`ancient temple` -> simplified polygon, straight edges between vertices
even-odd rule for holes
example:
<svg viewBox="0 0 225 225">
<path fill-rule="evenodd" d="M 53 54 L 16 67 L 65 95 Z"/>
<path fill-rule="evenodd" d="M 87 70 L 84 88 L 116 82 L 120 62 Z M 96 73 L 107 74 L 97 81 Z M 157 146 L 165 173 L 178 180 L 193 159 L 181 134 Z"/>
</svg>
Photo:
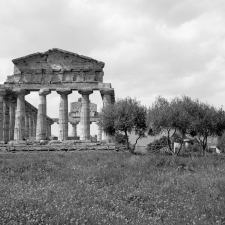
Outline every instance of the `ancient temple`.
<svg viewBox="0 0 225 225">
<path fill-rule="evenodd" d="M 71 137 L 76 139 L 78 138 L 77 133 L 77 125 L 81 122 L 82 114 L 82 100 L 80 97 L 77 102 L 73 102 L 70 104 L 69 121 L 72 126 L 72 135 Z M 97 123 L 99 120 L 99 116 L 97 110 L 97 104 L 96 104 L 89 102 L 90 110 L 89 108 L 90 116 L 90 126 L 93 122 Z M 98 141 L 101 141 L 102 139 L 102 131 L 100 127 L 98 125 Z M 82 126 L 81 127 L 81 140 L 85 138 L 82 135 L 86 134 Z"/>
<path fill-rule="evenodd" d="M 82 133 L 81 140 L 90 140 L 90 105 L 89 96 L 96 90 L 100 91 L 103 101 L 103 105 L 110 104 L 115 101 L 114 89 L 112 88 L 110 83 L 103 83 L 104 71 L 103 73 L 104 63 L 91 58 L 55 48 L 42 53 L 36 53 L 12 60 L 14 64 L 14 75 L 8 76 L 5 83 L 0 85 L 0 141 L 8 142 L 9 140 L 22 141 L 28 138 L 33 138 L 37 140 L 44 140 L 51 135 L 51 125 L 55 122 L 46 115 L 46 107 L 47 101 L 46 96 L 55 90 L 60 96 L 59 107 L 59 140 L 68 140 L 68 95 L 77 90 L 81 97 L 81 104 L 80 121 L 82 129 Z M 37 109 L 26 101 L 26 95 L 33 91 L 39 92 L 39 100 Z"/>
</svg>

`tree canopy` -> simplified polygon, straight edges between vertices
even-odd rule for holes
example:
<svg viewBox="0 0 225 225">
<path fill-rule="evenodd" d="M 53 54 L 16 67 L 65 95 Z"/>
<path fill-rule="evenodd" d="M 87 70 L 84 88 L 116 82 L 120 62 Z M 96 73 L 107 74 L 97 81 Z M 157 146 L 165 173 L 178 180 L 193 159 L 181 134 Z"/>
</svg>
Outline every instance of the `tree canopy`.
<svg viewBox="0 0 225 225">
<path fill-rule="evenodd" d="M 183 96 L 180 98 L 175 98 L 168 102 L 164 97 L 158 96 L 148 111 L 148 116 L 149 134 L 152 135 L 165 134 L 167 137 L 168 148 L 172 151 L 172 140 L 175 134 L 180 136 L 181 144 L 179 149 L 178 154 L 182 146 L 184 138 L 188 136 L 195 137 L 198 139 L 202 147 L 205 152 L 207 144 L 207 140 L 209 136 L 221 136 L 225 129 L 225 113 L 222 108 L 218 109 L 206 103 L 203 103 L 198 100 L 194 100 L 187 96 Z"/>
<path fill-rule="evenodd" d="M 134 149 L 130 149 L 129 142 L 129 136 L 132 132 L 136 134 L 137 138 L 135 143 L 134 148 L 137 143 L 138 139 L 145 137 L 146 135 L 147 126 L 146 121 L 147 110 L 145 106 L 141 105 L 140 102 L 135 99 L 133 99 L 128 97 L 124 99 L 117 99 L 115 103 L 110 105 L 105 105 L 107 106 L 103 107 L 100 113 L 100 124 L 102 127 L 104 132 L 111 135 L 115 135 L 117 133 L 121 133 L 125 135 L 127 147 L 132 153 Z"/>
</svg>

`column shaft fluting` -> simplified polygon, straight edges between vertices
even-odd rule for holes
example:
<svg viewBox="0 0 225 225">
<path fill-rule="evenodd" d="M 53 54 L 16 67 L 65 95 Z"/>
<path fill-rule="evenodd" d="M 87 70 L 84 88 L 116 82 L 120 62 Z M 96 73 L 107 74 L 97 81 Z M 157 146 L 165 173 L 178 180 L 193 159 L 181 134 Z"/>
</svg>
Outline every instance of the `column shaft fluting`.
<svg viewBox="0 0 225 225">
<path fill-rule="evenodd" d="M 10 99 L 6 98 L 4 100 L 4 141 L 6 144 L 9 140 L 9 124 L 10 120 L 9 111 L 9 100 Z"/>
<path fill-rule="evenodd" d="M 18 141 L 20 140 L 24 140 L 25 122 L 25 95 L 29 93 L 28 92 L 24 90 L 22 90 L 17 92 L 17 105 L 16 110 L 15 123 L 14 136 L 14 140 Z"/>
<path fill-rule="evenodd" d="M 46 126 L 47 137 L 50 138 L 51 136 L 51 123 L 48 119 L 47 121 L 47 128 Z"/>
<path fill-rule="evenodd" d="M 36 135 L 37 123 L 37 112 L 33 112 L 32 118 L 33 124 L 33 128 L 32 135 L 34 139 L 36 139 Z"/>
<path fill-rule="evenodd" d="M 51 139 L 51 127 L 52 123 L 50 121 L 49 126 L 49 136 Z"/>
<path fill-rule="evenodd" d="M 71 90 L 58 90 L 57 93 L 60 94 L 60 98 L 59 113 L 59 141 L 68 140 L 68 94 L 72 93 L 71 92 Z"/>
<path fill-rule="evenodd" d="M 29 138 L 31 139 L 32 138 L 33 140 L 33 120 L 32 116 L 33 118 L 32 111 L 31 109 L 29 112 Z"/>
<path fill-rule="evenodd" d="M 9 104 L 10 121 L 10 125 L 9 130 L 10 128 L 9 132 L 10 140 L 14 140 L 14 133 L 15 121 L 15 117 L 16 103 L 14 98 L 11 98 Z"/>
<path fill-rule="evenodd" d="M 81 140 L 90 140 L 90 106 L 89 95 L 93 93 L 93 91 L 89 90 L 83 90 L 78 92 L 82 95 L 81 108 L 81 114 L 80 118 L 81 128 Z"/>
<path fill-rule="evenodd" d="M 102 90 L 101 93 L 103 101 L 103 107 L 105 107 L 110 104 L 112 104 L 112 94 L 115 93 L 111 90 Z M 114 137 L 104 132 L 103 131 L 102 139 L 109 142 L 113 141 Z"/>
<path fill-rule="evenodd" d="M 39 140 L 46 140 L 46 115 L 47 111 L 46 100 L 46 94 L 47 96 L 50 92 L 49 90 L 43 89 L 39 91 L 39 95 L 38 112 L 37 118 L 36 135 L 36 139 Z"/>
<path fill-rule="evenodd" d="M 72 137 L 77 137 L 77 124 L 79 123 L 74 123 L 70 124 L 72 125 Z"/>
<path fill-rule="evenodd" d="M 3 122 L 4 118 L 3 105 L 5 90 L 0 90 L 0 141 L 3 141 L 3 127 L 4 123 Z"/>
<path fill-rule="evenodd" d="M 29 109 L 26 107 L 29 107 L 25 105 L 25 134 L 24 134 L 26 139 L 30 138 L 29 137 Z"/>
</svg>

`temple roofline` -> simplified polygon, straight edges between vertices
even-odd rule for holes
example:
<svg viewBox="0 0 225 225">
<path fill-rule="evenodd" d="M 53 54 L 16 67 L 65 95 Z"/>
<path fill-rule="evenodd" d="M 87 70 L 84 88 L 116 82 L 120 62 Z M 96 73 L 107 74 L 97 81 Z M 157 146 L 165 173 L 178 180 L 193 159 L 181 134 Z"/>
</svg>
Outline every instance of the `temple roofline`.
<svg viewBox="0 0 225 225">
<path fill-rule="evenodd" d="M 15 65 L 17 62 L 22 60 L 25 59 L 35 56 L 40 55 L 44 55 L 50 53 L 52 51 L 57 51 L 68 54 L 76 56 L 81 58 L 84 59 L 91 61 L 93 61 L 101 65 L 102 68 L 104 68 L 105 64 L 104 62 L 93 59 L 93 58 L 81 55 L 79 55 L 79 54 L 64 50 L 57 48 L 53 48 L 51 49 L 50 49 L 45 52 L 40 53 L 40 52 L 35 53 L 31 54 L 21 57 L 17 58 L 12 60 L 12 61 Z"/>
</svg>

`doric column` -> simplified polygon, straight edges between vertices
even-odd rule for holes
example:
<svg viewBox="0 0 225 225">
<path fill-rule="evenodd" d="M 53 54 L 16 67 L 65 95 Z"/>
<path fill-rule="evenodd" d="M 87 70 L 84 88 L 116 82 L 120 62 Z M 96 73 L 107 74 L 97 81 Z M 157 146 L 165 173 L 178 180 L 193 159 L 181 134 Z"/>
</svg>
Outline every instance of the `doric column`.
<svg viewBox="0 0 225 225">
<path fill-rule="evenodd" d="M 50 138 L 51 136 L 51 129 L 52 121 L 49 119 L 47 119 L 47 129 L 46 127 L 47 131 L 46 130 L 47 134 L 47 137 Z"/>
<path fill-rule="evenodd" d="M 76 123 L 71 123 L 72 127 L 72 137 L 77 137 L 77 126 L 79 122 L 74 122 Z"/>
<path fill-rule="evenodd" d="M 5 91 L 4 89 L 0 89 L 0 141 L 3 141 L 3 128 L 4 120 L 3 122 L 4 118 L 3 105 L 4 98 L 5 92 Z"/>
<path fill-rule="evenodd" d="M 17 105 L 16 109 L 15 124 L 14 135 L 14 139 L 15 141 L 19 141 L 24 140 L 25 122 L 25 95 L 29 94 L 30 93 L 26 90 L 19 90 L 15 92 L 17 95 Z"/>
<path fill-rule="evenodd" d="M 33 126 L 32 135 L 33 139 L 36 139 L 36 135 L 37 123 L 37 111 L 35 110 L 36 111 L 32 111 L 32 122 Z"/>
<path fill-rule="evenodd" d="M 46 137 L 49 138 L 49 121 L 47 117 L 46 124 Z"/>
<path fill-rule="evenodd" d="M 37 120 L 38 114 L 37 111 L 34 117 L 34 133 L 36 139 L 37 131 Z"/>
<path fill-rule="evenodd" d="M 51 125 L 55 124 L 54 123 L 53 121 L 50 121 L 49 126 L 49 137 L 53 136 L 51 134 Z"/>
<path fill-rule="evenodd" d="M 24 134 L 26 139 L 30 138 L 29 137 L 29 107 L 26 103 L 25 105 L 25 134 Z"/>
<path fill-rule="evenodd" d="M 15 96 L 10 96 L 9 107 L 10 120 L 9 124 L 10 122 L 9 127 L 9 136 L 10 140 L 14 140 L 14 134 L 15 120 L 15 116 L 16 104 L 16 100 Z"/>
<path fill-rule="evenodd" d="M 102 97 L 103 103 L 103 107 L 107 107 L 106 106 L 113 103 L 114 90 L 115 89 L 104 89 L 106 90 L 101 90 L 100 92 Z M 103 133 L 103 140 L 110 142 L 113 141 L 114 137 L 110 135 L 105 133 L 104 131 Z"/>
<path fill-rule="evenodd" d="M 9 111 L 9 96 L 5 96 L 4 101 L 4 127 L 3 125 L 4 129 L 3 127 L 4 133 L 4 141 L 6 144 L 9 140 L 9 124 L 10 120 Z"/>
<path fill-rule="evenodd" d="M 103 107 L 105 107 L 107 105 L 112 103 L 112 98 L 113 90 L 109 89 L 110 90 L 105 89 L 107 90 L 102 90 L 100 91 L 101 93 L 102 98 L 103 102 Z"/>
<path fill-rule="evenodd" d="M 59 141 L 68 140 L 68 95 L 72 93 L 73 92 L 69 89 L 60 89 L 62 90 L 56 89 L 57 93 L 60 94 L 60 98 L 59 113 Z"/>
<path fill-rule="evenodd" d="M 33 128 L 34 130 L 33 125 L 33 112 L 31 108 L 29 111 L 28 117 L 29 123 L 29 138 L 32 139 L 33 139 Z"/>
<path fill-rule="evenodd" d="M 93 93 L 93 91 L 88 89 L 84 90 L 77 91 L 82 95 L 81 108 L 81 114 L 80 118 L 81 126 L 81 140 L 90 140 L 90 106 L 89 95 Z"/>
<path fill-rule="evenodd" d="M 46 96 L 52 92 L 48 89 L 41 89 L 39 92 L 38 112 L 37 118 L 36 135 L 36 140 L 45 140 L 46 138 L 46 113 L 47 109 L 46 102 Z"/>
</svg>

